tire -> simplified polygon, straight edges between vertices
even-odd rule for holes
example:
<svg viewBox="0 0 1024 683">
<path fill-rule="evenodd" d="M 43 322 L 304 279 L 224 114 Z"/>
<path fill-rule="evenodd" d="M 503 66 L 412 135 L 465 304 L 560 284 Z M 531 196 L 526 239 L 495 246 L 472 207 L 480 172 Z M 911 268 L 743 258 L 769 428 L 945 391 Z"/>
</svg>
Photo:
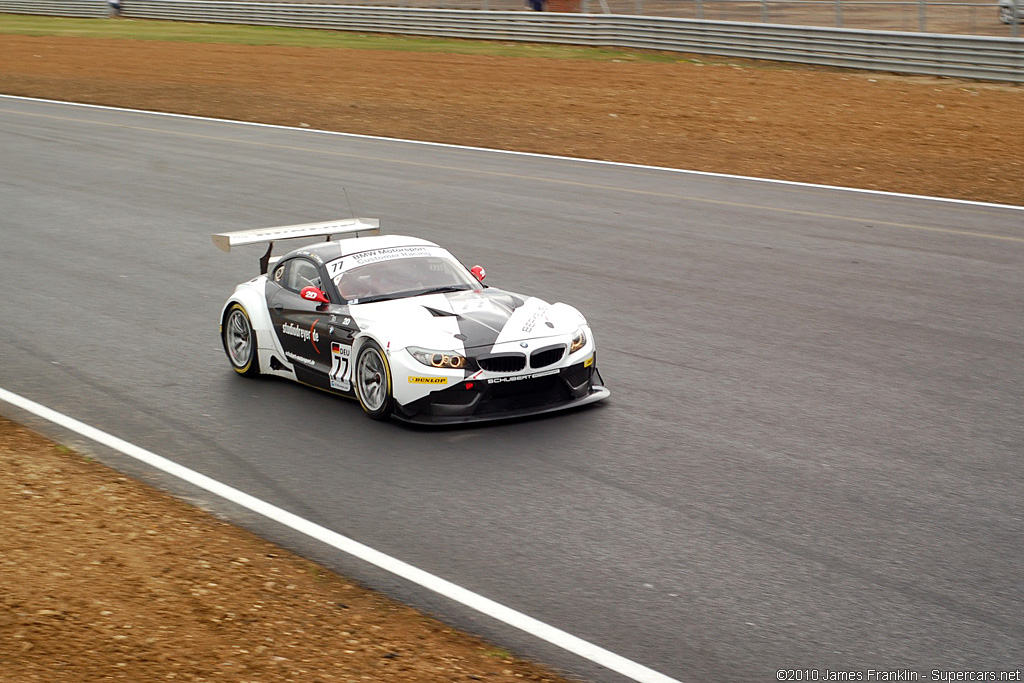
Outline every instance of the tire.
<svg viewBox="0 0 1024 683">
<path fill-rule="evenodd" d="M 378 344 L 370 339 L 361 348 L 356 359 L 354 374 L 354 381 L 357 397 L 363 409 L 370 418 L 377 420 L 385 420 L 390 416 L 393 407 L 392 378 L 388 361 Z"/>
<path fill-rule="evenodd" d="M 1004 24 L 1013 24 L 1017 19 L 1015 9 L 1008 6 L 1000 6 L 998 11 L 1000 22 Z"/>
<path fill-rule="evenodd" d="M 254 377 L 260 375 L 257 338 L 248 315 L 242 304 L 234 303 L 229 309 L 222 326 L 222 340 L 228 359 L 237 374 L 248 377 Z"/>
</svg>

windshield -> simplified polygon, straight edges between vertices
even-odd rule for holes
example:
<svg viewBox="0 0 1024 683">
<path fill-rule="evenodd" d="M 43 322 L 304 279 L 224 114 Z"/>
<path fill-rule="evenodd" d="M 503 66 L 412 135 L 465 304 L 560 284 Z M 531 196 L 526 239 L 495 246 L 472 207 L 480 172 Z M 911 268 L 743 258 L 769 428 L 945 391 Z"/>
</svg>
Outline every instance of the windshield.
<svg viewBox="0 0 1024 683">
<path fill-rule="evenodd" d="M 327 264 L 335 284 L 342 297 L 349 303 L 361 303 L 413 296 L 435 292 L 466 290 L 480 288 L 480 283 L 449 253 L 438 247 L 416 247 L 418 248 L 384 249 L 352 255 Z"/>
</svg>

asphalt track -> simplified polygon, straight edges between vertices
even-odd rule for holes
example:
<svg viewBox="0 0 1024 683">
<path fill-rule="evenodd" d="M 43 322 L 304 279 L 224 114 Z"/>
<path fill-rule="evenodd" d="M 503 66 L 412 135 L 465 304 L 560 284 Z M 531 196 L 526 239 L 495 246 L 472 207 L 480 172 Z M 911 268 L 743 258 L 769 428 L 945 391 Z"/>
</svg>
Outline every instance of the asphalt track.
<svg viewBox="0 0 1024 683">
<path fill-rule="evenodd" d="M 685 681 L 769 681 L 778 669 L 906 670 L 1012 670 L 1024 667 L 1024 209 L 874 194 L 0 98 L 0 385 L 672 677 Z M 217 313 L 234 284 L 256 274 L 257 250 L 217 251 L 210 233 L 349 216 L 346 192 L 355 214 L 380 218 L 387 232 L 419 235 L 447 246 L 467 264 L 484 264 L 490 284 L 573 303 L 587 315 L 598 337 L 600 369 L 614 395 L 604 405 L 544 419 L 434 431 L 371 422 L 354 403 L 281 381 L 247 381 L 232 375 L 217 340 Z M 597 682 L 623 678 L 190 489 L 93 445 L 100 456 L 348 574 L 526 654 Z M 56 430 L 0 404 L 0 411 L 52 433 Z"/>
</svg>

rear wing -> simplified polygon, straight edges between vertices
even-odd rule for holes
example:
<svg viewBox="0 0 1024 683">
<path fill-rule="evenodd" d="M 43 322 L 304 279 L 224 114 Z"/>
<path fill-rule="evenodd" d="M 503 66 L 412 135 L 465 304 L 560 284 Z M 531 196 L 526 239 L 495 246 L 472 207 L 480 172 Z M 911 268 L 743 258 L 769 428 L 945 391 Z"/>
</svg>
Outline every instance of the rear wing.
<svg viewBox="0 0 1024 683">
<path fill-rule="evenodd" d="M 325 236 L 329 242 L 333 236 L 342 235 L 349 236 L 380 235 L 379 219 L 361 218 L 254 229 L 221 233 L 212 235 L 213 243 L 223 251 L 229 252 L 231 247 L 259 243 L 268 243 L 267 253 L 260 259 L 261 275 L 266 273 L 275 241 L 282 240 Z"/>
</svg>

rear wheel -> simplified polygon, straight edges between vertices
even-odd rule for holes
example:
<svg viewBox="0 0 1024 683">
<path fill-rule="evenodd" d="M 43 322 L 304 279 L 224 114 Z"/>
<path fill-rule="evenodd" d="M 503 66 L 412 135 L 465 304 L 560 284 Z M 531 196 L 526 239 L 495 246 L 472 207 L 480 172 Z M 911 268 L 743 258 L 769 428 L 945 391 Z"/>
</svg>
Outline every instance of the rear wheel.
<svg viewBox="0 0 1024 683">
<path fill-rule="evenodd" d="M 383 420 L 389 417 L 392 411 L 392 383 L 389 365 L 386 357 L 378 344 L 371 340 L 362 345 L 357 357 L 355 368 L 355 384 L 357 396 L 362 407 L 369 417 L 379 420 Z"/>
<path fill-rule="evenodd" d="M 256 336 L 249 318 L 242 304 L 235 303 L 230 307 L 222 328 L 222 338 L 225 350 L 233 368 L 238 374 L 251 377 L 259 374 L 259 365 Z"/>
</svg>

